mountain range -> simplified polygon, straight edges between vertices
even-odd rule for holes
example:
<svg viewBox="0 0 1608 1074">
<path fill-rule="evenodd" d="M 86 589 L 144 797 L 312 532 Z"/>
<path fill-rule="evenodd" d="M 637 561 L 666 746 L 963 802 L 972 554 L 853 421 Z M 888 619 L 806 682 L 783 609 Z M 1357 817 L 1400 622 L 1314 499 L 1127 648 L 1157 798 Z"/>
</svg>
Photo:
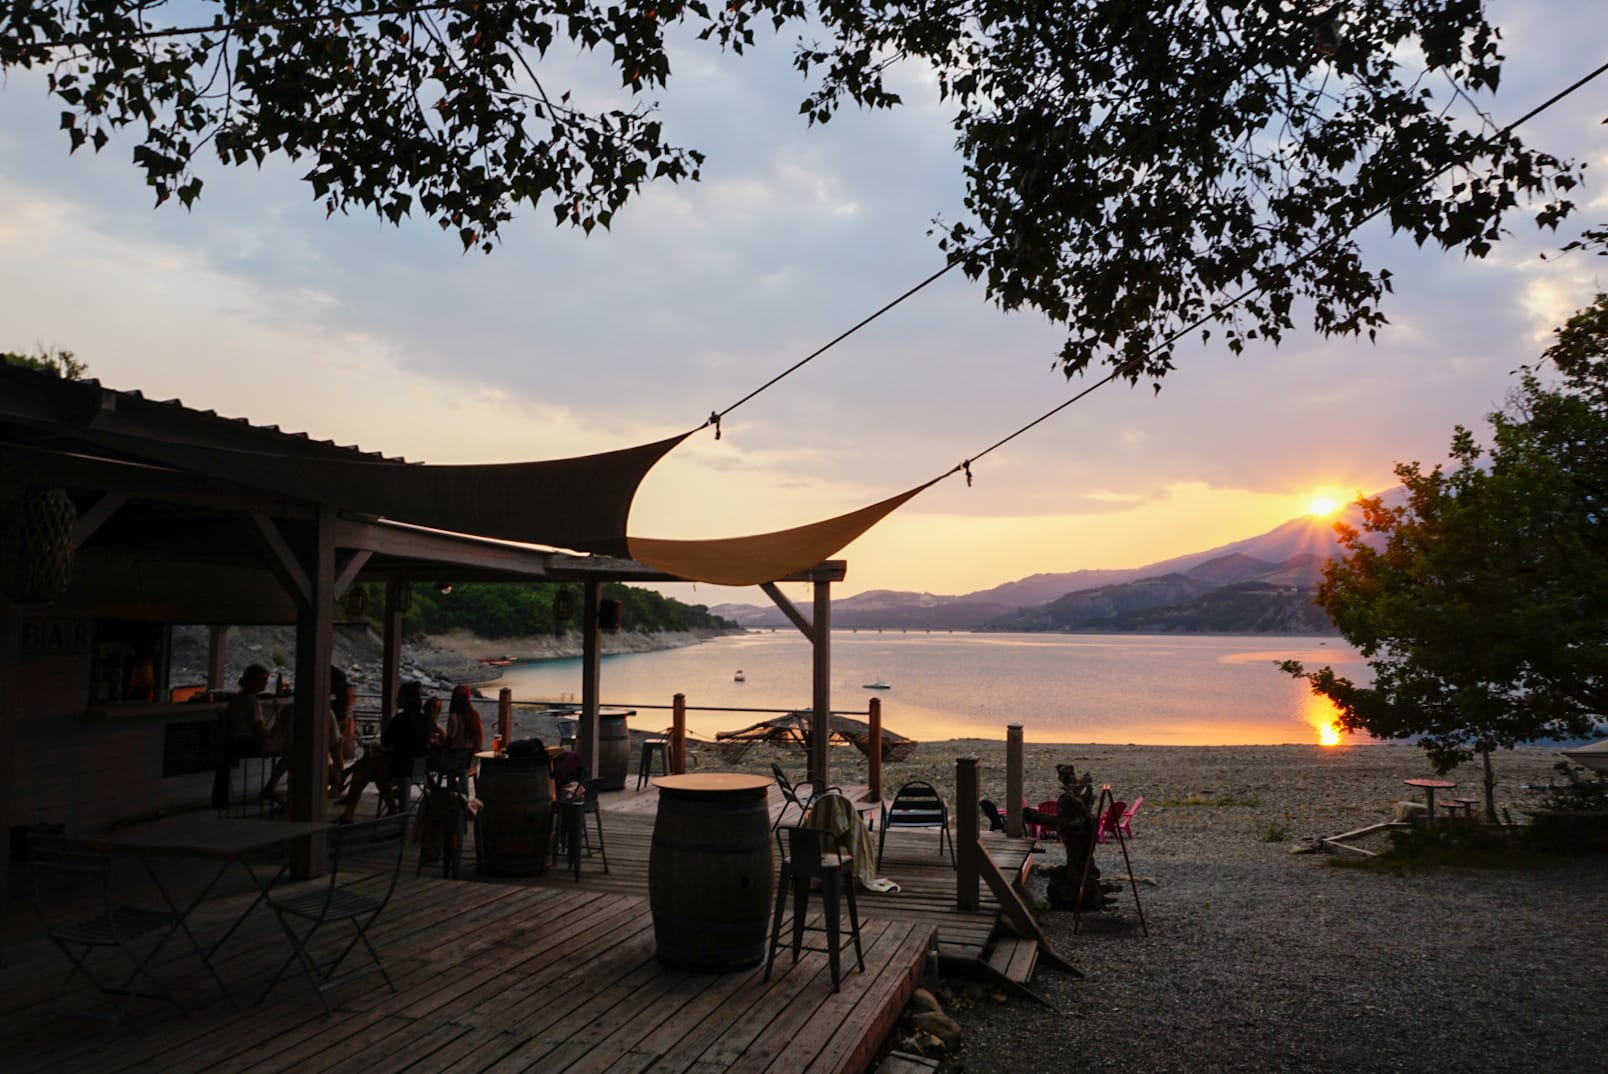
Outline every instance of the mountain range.
<svg viewBox="0 0 1608 1074">
<path fill-rule="evenodd" d="M 1326 615 L 1312 601 L 1325 562 L 1339 553 L 1332 519 L 1307 516 L 1291 520 L 1266 533 L 1208 550 L 1133 568 L 1037 574 L 972 593 L 955 596 L 875 589 L 832 602 L 833 627 L 843 629 L 965 630 L 1171 633 L 1335 633 Z M 774 606 L 720 604 L 709 611 L 749 628 L 787 627 L 786 617 Z M 1353 526 L 1360 526 L 1359 510 L 1353 504 L 1339 517 Z"/>
</svg>

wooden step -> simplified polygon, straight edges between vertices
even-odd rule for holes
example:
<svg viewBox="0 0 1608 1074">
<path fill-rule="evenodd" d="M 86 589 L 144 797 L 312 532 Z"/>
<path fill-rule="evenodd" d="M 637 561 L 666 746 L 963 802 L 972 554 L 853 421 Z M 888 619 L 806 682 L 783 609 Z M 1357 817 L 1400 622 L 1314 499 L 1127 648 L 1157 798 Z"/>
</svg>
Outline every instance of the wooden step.
<svg viewBox="0 0 1608 1074">
<path fill-rule="evenodd" d="M 937 1060 L 912 1053 L 896 1051 L 888 1054 L 877 1067 L 877 1074 L 934 1074 L 939 1065 Z"/>
<path fill-rule="evenodd" d="M 1038 942 L 1034 939 L 999 936 L 995 940 L 987 961 L 988 965 L 1002 976 L 1016 983 L 1025 985 L 1031 981 L 1036 966 L 1039 950 Z"/>
</svg>

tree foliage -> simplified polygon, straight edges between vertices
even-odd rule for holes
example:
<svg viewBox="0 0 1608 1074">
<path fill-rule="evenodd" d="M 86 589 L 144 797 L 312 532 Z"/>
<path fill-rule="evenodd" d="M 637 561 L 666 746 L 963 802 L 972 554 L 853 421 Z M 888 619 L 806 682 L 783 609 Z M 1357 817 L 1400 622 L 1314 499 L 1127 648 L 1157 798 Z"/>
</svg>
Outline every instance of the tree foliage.
<svg viewBox="0 0 1608 1074">
<path fill-rule="evenodd" d="M 67 380 L 80 380 L 87 374 L 87 365 L 76 358 L 74 352 L 58 348 L 48 348 L 41 346 L 32 355 L 13 352 L 0 352 L 0 362 L 48 373 Z"/>
<path fill-rule="evenodd" d="M 445 595 L 434 586 L 422 583 L 413 585 L 411 607 L 404 615 L 403 630 L 409 634 L 443 632 L 462 627 L 482 637 L 512 637 L 580 630 L 580 587 L 545 583 L 469 583 L 455 586 Z M 622 602 L 622 629 L 645 632 L 733 628 L 736 624 L 711 614 L 705 605 L 689 605 L 651 590 L 607 582 L 603 587 L 603 597 Z M 384 607 L 384 585 L 368 583 L 362 605 L 371 616 Z M 574 609 L 565 620 L 555 615 L 555 598 L 567 588 Z"/>
<path fill-rule="evenodd" d="M 1608 298 L 1607 294 L 1561 329 L 1544 359 L 1562 378 L 1555 388 L 1542 382 L 1538 368 L 1525 370 L 1505 412 L 1490 415 L 1491 447 L 1483 450 L 1469 431 L 1458 427 L 1451 443 L 1452 468 L 1424 471 L 1417 462 L 1396 467 L 1406 499 L 1393 507 L 1380 498 L 1362 499 L 1363 529 L 1337 525 L 1345 555 L 1329 565 L 1318 598 L 1342 633 L 1367 659 L 1374 681 L 1363 687 L 1326 667 L 1309 673 L 1293 661 L 1285 666 L 1338 704 L 1344 726 L 1385 738 L 1417 738 L 1442 773 L 1478 752 L 1534 740 L 1588 737 L 1608 712 L 1608 458 Z"/>
<path fill-rule="evenodd" d="M 192 204 L 202 189 L 203 161 L 258 165 L 273 154 L 308 163 L 304 178 L 329 214 L 358 206 L 396 223 L 417 209 L 469 247 L 490 249 L 517 206 L 545 204 L 560 225 L 603 227 L 645 182 L 697 180 L 703 155 L 669 140 L 651 99 L 671 78 L 668 35 L 683 34 L 741 54 L 761 27 L 823 35 L 798 41 L 793 64 L 808 79 L 799 112 L 821 124 L 847 103 L 877 109 L 902 103 L 887 80 L 900 64 L 931 73 L 952 119 L 967 181 L 963 216 L 934 226 L 941 247 L 1004 308 L 1035 307 L 1069 328 L 1061 359 L 1068 373 L 1109 361 L 1131 378 L 1166 374 L 1177 336 L 1225 312 L 1229 346 L 1292 329 L 1301 300 L 1321 333 L 1373 332 L 1390 276 L 1364 264 L 1350 230 L 1378 211 L 1417 241 L 1482 256 L 1499 237 L 1507 210 L 1532 200 L 1538 223 L 1552 228 L 1570 212 L 1575 170 L 1496 126 L 1470 103 L 1499 85 L 1501 54 L 1480 0 L 1358 0 L 1342 5 L 1296 0 L 877 0 L 595 3 L 590 0 L 189 0 L 16 0 L 0 18 L 0 68 L 45 68 L 70 148 L 103 149 L 121 128 L 135 133 L 134 161 L 158 198 Z M 563 39 L 614 72 L 619 100 L 581 100 L 544 80 L 544 58 Z"/>
</svg>

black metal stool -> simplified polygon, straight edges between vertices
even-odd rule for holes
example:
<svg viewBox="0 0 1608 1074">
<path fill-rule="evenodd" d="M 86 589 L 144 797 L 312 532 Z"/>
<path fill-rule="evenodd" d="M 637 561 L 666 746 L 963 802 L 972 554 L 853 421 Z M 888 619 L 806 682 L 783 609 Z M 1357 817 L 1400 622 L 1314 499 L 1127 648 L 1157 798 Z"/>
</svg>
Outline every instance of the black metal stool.
<svg viewBox="0 0 1608 1074">
<path fill-rule="evenodd" d="M 840 961 L 842 946 L 840 935 L 841 895 L 847 894 L 850 922 L 850 934 L 860 972 L 865 972 L 855 891 L 852 858 L 843 856 L 832 834 L 823 829 L 790 827 L 778 829 L 777 838 L 783 852 L 764 980 L 769 980 L 776 952 L 783 944 L 779 936 L 788 894 L 793 894 L 791 949 L 795 965 L 802 950 L 823 951 L 828 954 L 834 993 L 840 991 Z M 814 881 L 819 883 L 825 926 L 807 926 L 808 903 Z M 825 932 L 827 941 L 826 947 L 807 947 L 802 943 L 805 930 Z M 829 848 L 836 856 L 834 861 L 826 859 Z"/>
<path fill-rule="evenodd" d="M 669 775 L 668 764 L 668 740 L 664 737 L 645 739 L 642 743 L 639 764 L 638 780 L 636 789 L 640 791 L 652 776 L 653 759 L 656 755 L 660 761 L 661 775 Z"/>
</svg>

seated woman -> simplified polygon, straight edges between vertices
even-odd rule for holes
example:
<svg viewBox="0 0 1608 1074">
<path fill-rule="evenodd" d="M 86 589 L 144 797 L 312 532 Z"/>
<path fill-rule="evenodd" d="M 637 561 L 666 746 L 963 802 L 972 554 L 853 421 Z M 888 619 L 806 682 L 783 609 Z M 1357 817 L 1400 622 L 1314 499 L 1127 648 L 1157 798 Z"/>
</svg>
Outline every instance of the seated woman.
<svg viewBox="0 0 1608 1074">
<path fill-rule="evenodd" d="M 570 797 L 579 784 L 582 770 L 580 753 L 567 749 L 554 756 L 551 762 L 551 780 L 555 801 Z"/>
<path fill-rule="evenodd" d="M 469 774 L 475 775 L 479 765 L 472 755 L 484 749 L 484 733 L 483 722 L 471 699 L 471 688 L 461 684 L 453 688 L 445 727 L 436 729 L 433 736 L 433 753 L 438 755 L 441 750 L 471 750 Z"/>
<path fill-rule="evenodd" d="M 412 776 L 417 757 L 423 756 L 429 743 L 428 726 L 420 683 L 411 681 L 402 684 L 398 695 L 399 709 L 382 729 L 379 749 L 371 749 L 353 766 L 349 791 L 342 801 L 343 812 L 338 822 L 347 823 L 352 820 L 364 787 L 372 781 L 378 787 L 383 801 L 392 813 L 397 812 L 406 804 L 400 792 L 402 783 Z"/>
</svg>

